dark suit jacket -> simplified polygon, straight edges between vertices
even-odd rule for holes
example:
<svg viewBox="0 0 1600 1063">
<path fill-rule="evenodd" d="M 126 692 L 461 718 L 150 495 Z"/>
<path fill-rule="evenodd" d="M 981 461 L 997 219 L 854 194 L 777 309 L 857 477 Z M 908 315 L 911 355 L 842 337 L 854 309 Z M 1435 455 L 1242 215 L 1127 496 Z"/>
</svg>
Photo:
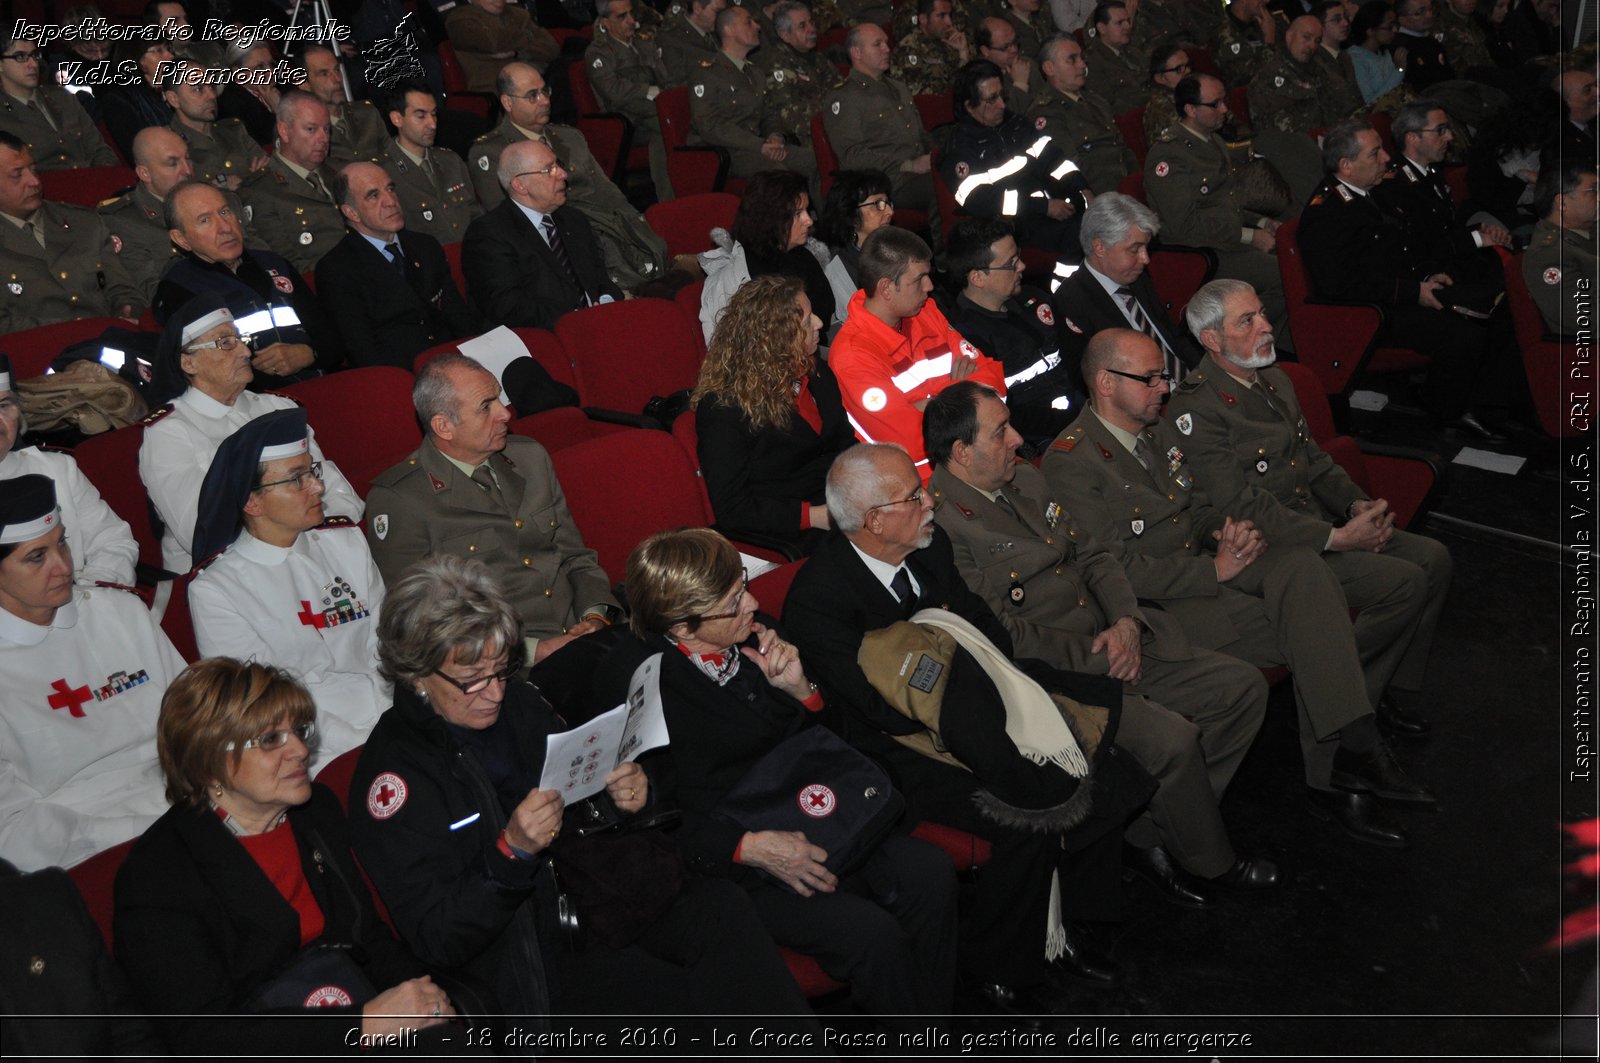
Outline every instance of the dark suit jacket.
<svg viewBox="0 0 1600 1063">
<path fill-rule="evenodd" d="M 819 538 L 818 533 L 804 534 L 800 526 L 802 503 L 823 503 L 824 480 L 835 457 L 856 442 L 846 417 L 835 378 L 823 364 L 809 385 L 823 421 L 820 433 L 796 412 L 789 425 L 752 429 L 743 413 L 709 394 L 695 411 L 699 460 L 719 527 L 735 538 L 744 531 L 796 541 Z"/>
<path fill-rule="evenodd" d="M 1447 271 L 1458 284 L 1473 280 L 1482 281 L 1492 278 L 1503 291 L 1503 282 L 1495 251 L 1478 248 L 1473 238 L 1473 230 L 1458 220 L 1458 212 L 1451 201 L 1448 184 L 1441 170 L 1435 166 L 1427 175 L 1402 155 L 1388 176 L 1372 189 L 1372 193 L 1384 210 L 1399 217 L 1406 229 L 1408 240 L 1428 271 Z"/>
<path fill-rule="evenodd" d="M 442 247 L 434 237 L 420 232 L 404 231 L 397 235 L 407 266 L 403 277 L 385 255 L 358 233 L 350 232 L 318 262 L 318 297 L 339 333 L 353 366 L 390 365 L 410 371 L 416 356 L 436 344 L 484 332 L 484 322 L 466 303 L 453 280 Z"/>
<path fill-rule="evenodd" d="M 1082 338 L 1072 332 L 1074 325 L 1090 338 L 1101 329 L 1131 327 L 1116 301 L 1084 265 L 1066 278 L 1051 296 L 1051 304 L 1061 336 L 1063 357 L 1072 359 L 1072 372 L 1081 378 Z M 1161 300 L 1146 270 L 1130 286 L 1140 307 L 1186 368 L 1193 369 L 1205 352 L 1187 332 L 1173 325 L 1168 305 Z"/>
<path fill-rule="evenodd" d="M 581 286 L 575 284 L 525 213 L 509 198 L 471 223 L 464 237 L 462 255 L 470 300 L 491 325 L 551 328 L 560 316 L 594 302 L 604 294 L 620 300 L 622 293 L 609 280 L 600 248 L 587 219 L 573 206 L 564 206 L 554 211 L 557 227 Z"/>
<path fill-rule="evenodd" d="M 235 1013 L 301 949 L 299 916 L 217 816 L 209 811 L 175 805 L 136 842 L 116 879 L 115 952 L 149 1014 L 173 1016 L 161 1023 L 173 1044 L 188 1052 L 223 1055 L 238 1051 L 241 1045 L 269 1045 L 284 1055 L 341 1053 L 345 1033 L 360 1022 L 360 1006 L 330 1007 L 297 1012 L 295 1020 L 250 1019 Z M 326 920 L 321 940 L 355 945 L 353 955 L 379 992 L 425 972 L 379 921 L 351 856 L 344 814 L 330 790 L 314 784 L 311 801 L 289 811 L 307 880 Z M 322 837 L 322 846 L 312 844 L 312 830 Z"/>
</svg>

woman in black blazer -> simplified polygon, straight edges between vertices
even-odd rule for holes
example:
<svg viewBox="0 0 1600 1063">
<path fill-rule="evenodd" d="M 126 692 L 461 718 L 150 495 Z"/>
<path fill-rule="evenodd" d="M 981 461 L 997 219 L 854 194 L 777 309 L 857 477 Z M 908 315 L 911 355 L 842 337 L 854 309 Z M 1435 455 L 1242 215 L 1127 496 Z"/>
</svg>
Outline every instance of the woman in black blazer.
<svg viewBox="0 0 1600 1063">
<path fill-rule="evenodd" d="M 454 1012 L 448 998 L 380 922 L 352 858 L 343 810 L 328 788 L 310 783 L 307 766 L 315 735 L 315 708 L 305 689 L 285 672 L 263 665 L 213 657 L 190 667 L 168 688 L 158 724 L 158 750 L 172 808 L 136 842 L 115 880 L 114 949 L 146 1010 L 163 1018 L 158 1026 L 175 1049 L 218 1057 L 269 1044 L 276 1055 L 357 1054 L 360 1038 L 380 1038 L 409 1028 L 421 1031 L 420 1043 L 428 1044 Z"/>
<path fill-rule="evenodd" d="M 745 535 L 783 539 L 808 554 L 830 525 L 823 486 L 832 459 L 855 442 L 833 374 L 816 359 L 821 324 L 799 279 L 771 274 L 747 282 L 732 297 L 714 334 L 691 400 L 695 409 L 699 460 L 719 527 L 733 539 Z"/>
</svg>

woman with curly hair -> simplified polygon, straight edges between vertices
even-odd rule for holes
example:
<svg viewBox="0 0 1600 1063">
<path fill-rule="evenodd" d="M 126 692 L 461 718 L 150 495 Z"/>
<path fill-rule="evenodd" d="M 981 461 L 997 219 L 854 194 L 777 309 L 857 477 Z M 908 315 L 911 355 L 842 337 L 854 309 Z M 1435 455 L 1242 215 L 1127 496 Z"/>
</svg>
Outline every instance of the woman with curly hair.
<svg viewBox="0 0 1600 1063">
<path fill-rule="evenodd" d="M 718 524 L 729 536 L 754 535 L 781 538 L 808 553 L 830 524 L 823 491 L 826 473 L 836 455 L 855 442 L 834 376 L 815 356 L 822 324 L 800 280 L 770 274 L 750 281 L 732 295 L 713 335 L 691 402 L 695 409 L 700 463 Z"/>
<path fill-rule="evenodd" d="M 894 210 L 890 181 L 880 170 L 855 170 L 836 173 L 815 231 L 835 257 L 828 269 L 829 276 L 842 269 L 852 291 L 860 287 L 856 273 L 856 263 L 862 243 L 870 233 L 892 221 Z"/>
<path fill-rule="evenodd" d="M 734 292 L 750 279 L 774 273 L 800 279 L 819 319 L 831 330 L 837 312 L 841 315 L 852 292 L 843 290 L 849 282 L 841 278 L 837 291 L 826 270 L 833 256 L 823 244 L 811 238 L 813 214 L 806 178 L 793 173 L 775 170 L 758 173 L 748 182 L 730 231 L 714 230 L 712 236 L 719 246 L 699 258 L 707 276 L 702 296 L 700 317 L 707 342 L 711 340 L 719 318 Z"/>
</svg>

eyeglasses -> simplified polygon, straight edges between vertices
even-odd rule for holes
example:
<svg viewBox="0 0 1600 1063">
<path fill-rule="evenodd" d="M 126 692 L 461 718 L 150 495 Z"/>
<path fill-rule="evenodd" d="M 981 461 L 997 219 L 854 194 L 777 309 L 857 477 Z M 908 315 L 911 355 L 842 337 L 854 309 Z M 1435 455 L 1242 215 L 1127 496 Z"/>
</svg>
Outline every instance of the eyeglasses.
<svg viewBox="0 0 1600 1063">
<path fill-rule="evenodd" d="M 22 64 L 41 60 L 41 52 L 36 49 L 31 51 L 18 50 L 0 55 L 1 58 Z"/>
<path fill-rule="evenodd" d="M 241 346 L 248 348 L 253 345 L 253 336 L 228 335 L 212 341 L 192 343 L 184 349 L 191 352 L 202 350 L 215 349 L 227 353 L 232 353 Z"/>
<path fill-rule="evenodd" d="M 1158 73 L 1162 74 L 1183 73 L 1188 73 L 1192 71 L 1192 64 L 1188 63 L 1181 64 L 1164 68 Z"/>
<path fill-rule="evenodd" d="M 323 463 L 319 461 L 313 461 L 308 468 L 286 478 L 258 485 L 253 491 L 263 491 L 271 487 L 288 484 L 293 486 L 294 490 L 300 491 L 305 489 L 309 477 L 321 483 L 323 476 Z"/>
<path fill-rule="evenodd" d="M 735 605 L 734 611 L 726 613 L 701 615 L 691 619 L 703 624 L 711 621 L 738 618 L 742 612 L 736 607 L 743 603 L 743 598 L 748 589 L 748 570 L 743 568 L 740 588 L 734 599 Z"/>
<path fill-rule="evenodd" d="M 1013 40 L 1008 43 L 990 46 L 991 51 L 1008 52 L 1018 50 L 1019 46 L 1017 40 Z"/>
<path fill-rule="evenodd" d="M 1450 131 L 1450 127 L 1447 123 L 1431 127 L 1423 128 L 1417 131 L 1420 134 L 1432 134 L 1438 136 L 1444 135 Z"/>
<path fill-rule="evenodd" d="M 544 176 L 551 175 L 557 169 L 561 169 L 565 172 L 565 167 L 561 160 L 557 159 L 547 166 L 539 169 L 519 173 L 513 176 L 518 177 L 532 175 Z"/>
<path fill-rule="evenodd" d="M 1215 108 L 1225 106 L 1227 98 L 1223 97 L 1210 101 L 1197 101 L 1194 106 L 1206 108 Z"/>
<path fill-rule="evenodd" d="M 869 508 L 868 512 L 879 509 L 892 507 L 908 503 L 921 503 L 925 496 L 925 489 L 919 485 L 910 495 L 904 498 L 880 504 Z"/>
<path fill-rule="evenodd" d="M 1171 372 L 1163 371 L 1140 375 L 1107 368 L 1105 371 L 1114 375 L 1138 381 L 1148 388 L 1153 388 L 1157 386 L 1157 381 L 1169 383 L 1175 378 Z"/>
<path fill-rule="evenodd" d="M 522 664 L 521 659 L 510 659 L 501 669 L 493 673 L 466 681 L 459 680 L 438 669 L 432 673 L 455 687 L 464 695 L 471 696 L 482 692 L 495 682 L 506 683 L 520 671 Z"/>
<path fill-rule="evenodd" d="M 551 88 L 547 86 L 546 87 L 533 89 L 523 94 L 506 94 L 512 98 L 524 100 L 529 102 L 533 102 L 540 99 L 549 100 L 553 98 L 553 93 Z"/>
<path fill-rule="evenodd" d="M 225 752 L 258 748 L 265 752 L 275 751 L 286 745 L 291 735 L 298 738 L 309 748 L 315 743 L 317 736 L 317 727 L 315 721 L 308 721 L 288 729 L 270 732 L 239 744 L 228 742 L 224 748 Z"/>
<path fill-rule="evenodd" d="M 881 200 L 870 200 L 856 204 L 858 208 L 874 208 L 881 211 L 890 211 L 894 209 L 894 204 L 892 200 L 888 199 Z"/>
<path fill-rule="evenodd" d="M 1023 267 L 1023 262 L 1020 256 L 1015 256 L 1000 264 L 982 267 L 978 267 L 978 270 L 984 272 L 1000 271 L 1007 272 L 1015 272 L 1020 271 Z"/>
</svg>

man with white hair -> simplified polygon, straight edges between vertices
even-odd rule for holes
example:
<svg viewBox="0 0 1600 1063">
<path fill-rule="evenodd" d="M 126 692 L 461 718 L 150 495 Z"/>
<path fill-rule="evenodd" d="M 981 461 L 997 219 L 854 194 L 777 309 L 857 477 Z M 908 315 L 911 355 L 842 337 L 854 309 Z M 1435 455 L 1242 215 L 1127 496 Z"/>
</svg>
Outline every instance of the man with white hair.
<svg viewBox="0 0 1600 1063">
<path fill-rule="evenodd" d="M 1375 704 L 1404 733 L 1425 733 L 1429 725 L 1407 709 L 1421 696 L 1430 648 L 1452 577 L 1451 555 L 1438 541 L 1398 529 L 1386 500 L 1370 498 L 1313 440 L 1288 377 L 1273 367 L 1276 357 L 1272 330 L 1253 288 L 1238 280 L 1215 280 L 1202 287 L 1187 305 L 1186 323 L 1209 355 L 1173 392 L 1168 412 L 1197 485 L 1220 512 L 1251 521 L 1272 544 L 1317 549 L 1340 581 L 1350 606 L 1364 611 L 1378 599 L 1394 599 L 1394 588 L 1406 584 L 1426 602 L 1411 630 L 1396 638 L 1375 661 L 1380 681 L 1370 684 L 1380 693 L 1386 688 L 1391 707 Z M 1334 759 L 1331 784 L 1337 789 L 1371 793 L 1383 799 L 1432 805 L 1432 792 L 1407 777 L 1389 755 L 1375 749 L 1364 757 L 1352 751 Z"/>
</svg>

